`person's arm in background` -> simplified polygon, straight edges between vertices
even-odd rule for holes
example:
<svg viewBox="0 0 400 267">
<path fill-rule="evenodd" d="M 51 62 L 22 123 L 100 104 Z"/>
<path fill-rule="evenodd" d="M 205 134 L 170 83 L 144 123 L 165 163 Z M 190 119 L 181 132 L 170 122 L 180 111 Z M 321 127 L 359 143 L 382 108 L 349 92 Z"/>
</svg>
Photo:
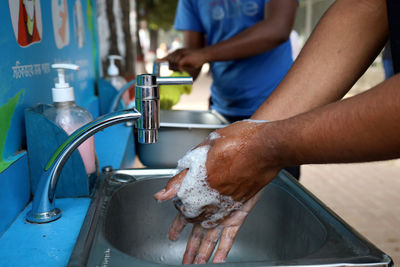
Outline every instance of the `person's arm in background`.
<svg viewBox="0 0 400 267">
<path fill-rule="evenodd" d="M 266 119 L 271 120 L 284 119 L 322 105 L 341 99 L 371 64 L 381 50 L 387 39 L 387 28 L 386 1 L 374 0 L 339 0 L 334 3 L 321 20 L 290 70 L 281 83 L 253 116 L 254 119 Z"/>
<path fill-rule="evenodd" d="M 172 65 L 181 70 L 187 70 L 187 68 L 200 68 L 205 62 L 223 61 L 246 58 L 260 54 L 276 47 L 288 40 L 294 21 L 298 4 L 297 0 L 270 0 L 264 8 L 265 12 L 264 19 L 251 27 L 231 38 L 220 42 L 214 45 L 205 47 L 201 49 L 180 49 L 161 60 L 172 62 Z"/>
<path fill-rule="evenodd" d="M 179 63 L 182 58 L 190 51 L 196 50 L 204 48 L 205 44 L 205 35 L 202 33 L 194 31 L 185 30 L 183 33 L 183 43 L 184 49 L 179 49 L 175 52 L 172 53 L 165 58 L 169 61 L 170 69 L 174 70 L 178 70 L 183 71 L 179 67 Z M 188 72 L 193 78 L 195 80 L 198 76 L 201 70 L 202 65 L 200 66 L 188 66 L 183 70 Z"/>
</svg>

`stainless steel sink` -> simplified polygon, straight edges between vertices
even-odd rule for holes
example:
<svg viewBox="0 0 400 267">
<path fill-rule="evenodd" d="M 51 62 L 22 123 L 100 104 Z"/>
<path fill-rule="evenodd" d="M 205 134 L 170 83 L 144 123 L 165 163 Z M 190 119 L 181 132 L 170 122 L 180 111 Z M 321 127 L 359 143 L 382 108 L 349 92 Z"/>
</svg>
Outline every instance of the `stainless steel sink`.
<svg viewBox="0 0 400 267">
<path fill-rule="evenodd" d="M 211 132 L 219 128 L 225 127 L 228 123 L 221 115 L 213 111 L 200 111 L 178 110 L 160 110 L 160 120 L 159 139 L 157 143 L 151 144 L 137 144 L 137 154 L 141 162 L 146 166 L 150 168 L 175 168 L 177 165 L 177 161 L 189 150 L 204 140 L 209 134 Z"/>
<path fill-rule="evenodd" d="M 262 197 L 245 222 L 237 237 L 233 247 L 224 266 L 382 266 L 392 266 L 391 259 L 358 234 L 332 212 L 285 172 L 281 172 L 265 190 Z M 143 170 L 120 170 L 106 173 L 102 177 L 102 182 L 98 188 L 70 260 L 69 266 L 148 266 L 177 265 L 181 262 L 190 228 L 184 230 L 178 242 L 169 241 L 167 235 L 169 227 L 176 213 L 175 209 L 170 202 L 158 204 L 153 198 L 153 194 L 162 188 L 170 177 L 174 174 L 176 170 Z"/>
</svg>

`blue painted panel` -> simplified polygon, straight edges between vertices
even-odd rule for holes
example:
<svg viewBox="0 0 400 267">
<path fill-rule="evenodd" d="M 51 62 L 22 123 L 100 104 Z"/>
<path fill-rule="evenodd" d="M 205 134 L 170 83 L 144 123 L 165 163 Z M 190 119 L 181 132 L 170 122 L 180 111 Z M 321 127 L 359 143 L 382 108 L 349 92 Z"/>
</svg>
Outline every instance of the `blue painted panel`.
<svg viewBox="0 0 400 267">
<path fill-rule="evenodd" d="M 51 89 L 54 85 L 56 71 L 50 69 L 50 65 L 57 62 L 66 62 L 78 64 L 81 68 L 79 72 L 68 72 L 67 77 L 69 83 L 74 87 L 77 104 L 86 108 L 93 102 L 94 94 L 94 68 L 92 36 L 88 26 L 88 19 L 87 0 L 60 0 L 34 1 L 33 9 L 25 8 L 23 0 L 0 1 L 0 54 L 2 61 L 0 67 L 0 107 L 6 103 L 13 97 L 22 91 L 22 96 L 15 110 L 6 143 L 2 156 L 7 159 L 25 147 L 24 109 L 33 106 L 38 103 L 51 103 Z M 29 37 L 28 31 L 23 19 L 30 14 L 29 10 L 33 10 L 33 34 L 30 41 L 21 37 Z M 0 129 L 1 132 L 8 129 Z"/>
<path fill-rule="evenodd" d="M 88 109 L 94 117 L 98 116 L 98 103 L 94 93 L 94 70 L 93 49 L 96 45 L 92 43 L 93 15 L 89 7 L 93 0 L 38 0 L 26 2 L 26 7 L 23 0 L 5 0 L 0 2 L 0 56 L 2 60 L 0 66 L 0 130 L 0 167 L 2 162 L 13 162 L 18 159 L 19 151 L 26 149 L 24 110 L 39 103 L 51 103 L 51 89 L 54 85 L 56 75 L 56 71 L 50 69 L 51 64 L 61 62 L 75 63 L 81 67 L 80 71 L 76 73 L 68 71 L 67 80 L 74 87 L 77 104 Z M 0 217 L 0 234 L 5 226 L 9 224 L 26 204 L 29 193 L 20 194 L 19 192 L 29 192 L 29 183 L 27 157 L 25 152 L 24 158 L 17 161 L 8 169 L 0 168 L 0 207 L 7 210 L 7 216 Z M 11 117 L 7 104 L 14 99 L 18 100 Z M 33 27 L 27 26 L 26 21 L 32 15 Z M 10 193 L 14 193 L 13 203 L 9 205 Z M 14 169 L 15 164 L 22 164 L 18 169 Z M 29 3 L 35 4 L 29 8 Z M 29 33 L 32 28 L 31 39 Z"/>
<path fill-rule="evenodd" d="M 56 206 L 62 210 L 62 216 L 59 220 L 45 224 L 30 224 L 25 221 L 25 216 L 32 206 L 30 205 L 22 212 L 11 226 L 0 239 L 0 267 L 18 266 L 25 267 L 31 266 L 33 267 L 42 266 L 63 267 L 67 264 L 71 254 L 90 203 L 90 199 L 86 198 L 77 198 L 75 199 L 56 199 Z"/>
<path fill-rule="evenodd" d="M 126 152 L 129 159 L 125 159 L 125 161 L 134 158 L 135 153 L 135 149 L 133 140 L 132 127 L 127 127 L 126 124 L 119 124 L 103 130 L 95 135 L 95 145 L 99 163 L 100 170 L 105 166 L 111 166 L 115 169 L 121 168 Z M 122 167 L 127 166 L 126 161 Z"/>
<path fill-rule="evenodd" d="M 118 91 L 112 85 L 109 81 L 100 78 L 98 81 L 99 101 L 100 105 L 99 106 L 100 114 L 103 115 L 109 113 L 110 109 L 111 106 L 114 100 L 118 93 Z M 122 104 L 120 104 L 119 109 L 123 109 Z"/>
<path fill-rule="evenodd" d="M 18 160 L 11 165 L 10 167 L 0 174 L 0 212 L 1 216 L 0 223 L 0 236 L 12 222 L 21 210 L 25 207 L 28 202 L 30 198 L 30 188 L 28 172 L 28 161 L 26 152 L 23 152 Z"/>
<path fill-rule="evenodd" d="M 93 96 L 89 102 L 88 101 L 88 106 L 85 108 L 92 114 L 93 118 L 97 118 L 99 115 L 99 104 L 98 97 Z"/>
<path fill-rule="evenodd" d="M 35 193 L 44 170 L 51 157 L 58 148 L 68 137 L 66 132 L 53 122 L 46 118 L 43 114 L 50 106 L 41 104 L 25 110 L 26 129 L 28 152 L 30 180 L 33 194 Z M 83 161 L 78 150 L 75 150 L 64 165 L 57 184 L 56 193 L 56 197 L 65 197 L 88 196 L 90 193 L 90 182 L 85 170 Z"/>
</svg>

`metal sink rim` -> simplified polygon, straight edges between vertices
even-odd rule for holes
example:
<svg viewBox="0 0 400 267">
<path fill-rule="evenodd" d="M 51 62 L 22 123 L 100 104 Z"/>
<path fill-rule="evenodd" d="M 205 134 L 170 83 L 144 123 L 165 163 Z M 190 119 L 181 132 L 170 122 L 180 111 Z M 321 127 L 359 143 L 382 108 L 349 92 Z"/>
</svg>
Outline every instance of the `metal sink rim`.
<svg viewBox="0 0 400 267">
<path fill-rule="evenodd" d="M 114 194 L 126 184 L 147 179 L 168 178 L 175 174 L 178 171 L 174 169 L 157 169 L 153 170 L 147 169 L 118 170 L 102 175 L 103 179 L 99 179 L 100 181 L 86 217 L 69 262 L 68 266 L 86 266 L 89 259 L 92 247 L 100 234 L 100 239 L 106 240 L 104 236 L 104 225 L 105 221 L 104 217 L 108 206 L 103 203 L 99 209 L 102 199 L 108 198 L 108 202 Z M 390 257 L 378 249 L 372 244 L 353 229 L 332 211 L 328 208 L 306 189 L 300 185 L 298 189 L 307 193 L 311 200 L 324 207 L 326 212 L 335 218 L 338 222 L 366 245 L 369 250 L 379 254 L 375 259 L 379 258 L 379 262 L 363 263 L 351 262 L 351 258 L 348 262 L 338 262 L 332 263 L 316 261 L 314 265 L 312 262 L 306 264 L 285 262 L 261 262 L 239 263 L 225 263 L 223 266 L 237 266 L 237 264 L 241 266 L 330 266 L 334 267 L 341 266 L 392 266 L 393 263 Z M 117 256 L 124 260 L 131 262 L 130 265 L 135 263 L 148 266 L 173 266 L 171 265 L 166 265 L 145 261 L 135 258 L 120 251 L 107 241 L 108 248 L 115 257 Z M 133 180 L 124 182 L 112 179 L 112 175 L 130 175 L 136 177 Z M 104 266 L 112 266 L 107 263 L 106 249 L 103 260 Z M 291 179 L 289 174 L 283 171 L 283 175 Z M 211 263 L 204 266 L 216 266 Z M 98 193 L 103 190 L 102 194 Z"/>
<path fill-rule="evenodd" d="M 206 110 L 208 111 L 200 110 L 164 110 L 163 112 L 167 113 L 170 112 L 182 112 L 195 114 L 202 115 L 209 114 L 211 115 L 218 120 L 219 120 L 219 124 L 203 123 L 191 123 L 175 122 L 171 122 L 160 120 L 160 128 L 181 128 L 202 129 L 218 129 L 226 127 L 229 123 L 223 116 L 214 110 Z"/>
</svg>

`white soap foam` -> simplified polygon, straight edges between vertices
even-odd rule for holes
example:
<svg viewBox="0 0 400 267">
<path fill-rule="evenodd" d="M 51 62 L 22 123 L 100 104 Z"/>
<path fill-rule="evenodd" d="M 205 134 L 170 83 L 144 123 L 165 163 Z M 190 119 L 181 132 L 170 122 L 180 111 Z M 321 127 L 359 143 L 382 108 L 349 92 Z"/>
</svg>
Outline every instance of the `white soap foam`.
<svg viewBox="0 0 400 267">
<path fill-rule="evenodd" d="M 221 137 L 218 133 L 214 131 L 215 132 L 211 132 L 208 137 L 209 140 L 213 140 Z"/>
<path fill-rule="evenodd" d="M 194 218 L 198 216 L 203 212 L 203 207 L 211 205 L 217 207 L 217 212 L 207 218 L 200 224 L 205 228 L 211 228 L 217 226 L 217 221 L 225 217 L 233 210 L 240 209 L 243 203 L 234 201 L 230 196 L 223 196 L 216 190 L 210 187 L 206 180 L 207 176 L 205 164 L 210 146 L 202 146 L 188 152 L 183 158 L 178 161 L 178 169 L 180 170 L 189 169 L 185 177 L 177 194 L 178 197 L 182 202 L 184 208 L 181 211 L 183 215 L 189 218 Z M 210 138 L 219 138 L 220 136 L 216 132 L 215 135 L 210 136 Z"/>
</svg>

